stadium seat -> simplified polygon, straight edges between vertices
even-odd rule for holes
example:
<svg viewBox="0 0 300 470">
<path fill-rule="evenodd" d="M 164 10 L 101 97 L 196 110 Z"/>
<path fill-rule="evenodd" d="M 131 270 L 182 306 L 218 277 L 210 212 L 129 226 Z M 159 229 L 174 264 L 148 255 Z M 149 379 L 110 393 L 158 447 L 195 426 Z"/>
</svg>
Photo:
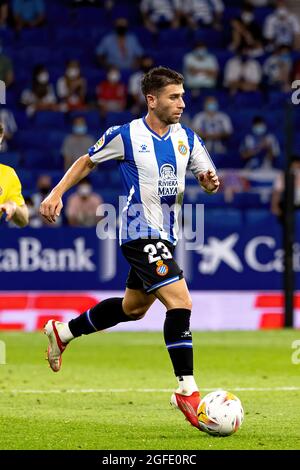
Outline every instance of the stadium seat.
<svg viewBox="0 0 300 470">
<path fill-rule="evenodd" d="M 237 208 L 257 208 L 262 206 L 262 204 L 260 194 L 256 193 L 246 192 L 243 192 L 239 193 L 235 193 L 232 205 Z"/>
<path fill-rule="evenodd" d="M 221 228 L 232 229 L 236 230 L 241 228 L 243 223 L 242 211 L 238 209 L 229 208 L 219 209 L 214 209 L 210 208 L 205 210 L 205 225 Z"/>
<path fill-rule="evenodd" d="M 271 225 L 274 221 L 274 217 L 270 211 L 271 210 L 265 209 L 248 209 L 248 210 L 244 212 L 244 216 L 245 224 L 248 225 L 265 224 L 266 226 Z"/>
<path fill-rule="evenodd" d="M 6 152 L 1 152 L 0 155 L 0 163 L 6 165 L 10 166 L 14 168 L 17 168 L 19 165 L 21 157 L 19 152 L 13 152 L 10 151 Z"/>
<path fill-rule="evenodd" d="M 41 128 L 50 129 L 50 128 L 62 130 L 66 127 L 66 122 L 64 113 L 59 112 L 47 111 L 40 111 L 35 114 L 33 121 L 34 127 Z"/>
<path fill-rule="evenodd" d="M 108 112 L 105 119 L 105 124 L 106 128 L 117 125 L 122 125 L 131 121 L 133 118 L 132 114 L 128 111 L 123 111 L 125 112 Z"/>
</svg>

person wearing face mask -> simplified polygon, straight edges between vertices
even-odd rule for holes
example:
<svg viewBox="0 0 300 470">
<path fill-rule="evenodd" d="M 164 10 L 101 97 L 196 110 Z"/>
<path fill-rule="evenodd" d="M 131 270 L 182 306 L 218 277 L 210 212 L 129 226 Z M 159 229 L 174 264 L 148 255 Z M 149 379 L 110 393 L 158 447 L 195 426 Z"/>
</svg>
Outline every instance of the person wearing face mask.
<svg viewBox="0 0 300 470">
<path fill-rule="evenodd" d="M 263 34 L 268 43 L 269 50 L 273 49 L 277 46 L 286 45 L 299 50 L 300 42 L 300 23 L 298 18 L 295 13 L 291 12 L 288 8 L 284 0 L 277 0 L 275 11 L 266 18 L 263 28 Z"/>
<path fill-rule="evenodd" d="M 204 103 L 204 111 L 201 112 L 195 115 L 192 122 L 192 128 L 205 140 L 208 151 L 215 154 L 223 154 L 227 153 L 227 142 L 233 131 L 232 123 L 230 117 L 225 113 L 219 111 L 219 105 L 217 99 L 212 96 L 208 96 Z"/>
<path fill-rule="evenodd" d="M 202 42 L 198 41 L 192 51 L 184 56 L 183 60 L 184 66 L 185 86 L 198 94 L 201 88 L 215 88 L 219 71 L 219 66 L 216 57 L 207 50 L 206 45 Z"/>
<path fill-rule="evenodd" d="M 120 70 L 124 70 L 135 68 L 138 64 L 139 59 L 143 54 L 143 50 L 135 34 L 128 32 L 129 24 L 126 18 L 121 17 L 116 19 L 114 26 L 114 32 L 104 36 L 96 49 L 97 61 L 101 67 L 106 68 L 113 66 L 117 67 Z"/>
<path fill-rule="evenodd" d="M 37 191 L 32 194 L 30 198 L 31 202 L 29 205 L 29 214 L 32 220 L 34 218 L 34 223 L 36 227 L 41 226 L 50 226 L 47 220 L 44 220 L 41 216 L 39 212 L 39 207 L 43 199 L 50 193 L 52 185 L 52 179 L 49 175 L 45 174 L 40 174 L 36 182 Z M 54 227 L 61 225 L 62 221 L 57 222 Z M 39 225 L 37 221 L 37 220 L 39 220 Z"/>
<path fill-rule="evenodd" d="M 61 152 L 63 156 L 64 160 L 64 167 L 66 171 L 82 153 L 93 144 L 94 140 L 92 136 L 88 134 L 87 124 L 85 118 L 82 116 L 78 116 L 73 119 L 72 128 L 72 133 L 67 135 L 64 140 L 62 145 Z"/>
<path fill-rule="evenodd" d="M 97 207 L 103 203 L 102 199 L 99 195 L 92 191 L 92 187 L 88 180 L 89 179 L 83 179 L 78 183 L 77 191 L 73 194 L 67 199 L 66 208 L 66 215 L 68 222 L 69 226 L 80 227 L 90 227 L 95 226 L 100 219 L 100 217 L 96 215 Z"/>
<path fill-rule="evenodd" d="M 144 75 L 154 66 L 154 62 L 151 56 L 143 56 L 141 60 L 141 65 L 139 70 L 131 75 L 129 79 L 128 86 L 128 90 L 130 106 L 131 112 L 135 115 L 139 115 L 146 111 L 146 106 L 145 99 L 142 93 L 141 88 L 141 82 Z"/>
<path fill-rule="evenodd" d="M 67 63 L 64 76 L 60 77 L 57 82 L 57 94 L 60 100 L 62 106 L 62 110 L 66 111 L 70 111 L 84 109 L 86 105 L 86 80 L 81 76 L 80 63 L 76 60 L 71 60 Z"/>
<path fill-rule="evenodd" d="M 249 52 L 248 48 L 240 49 L 235 56 L 229 59 L 226 63 L 224 71 L 224 87 L 228 88 L 232 95 L 236 94 L 238 91 L 247 92 L 253 92 L 258 90 L 262 79 L 262 68 L 259 62 L 253 58 L 249 56 Z"/>
<path fill-rule="evenodd" d="M 271 56 L 267 58 L 263 66 L 264 73 L 266 78 L 266 82 L 268 86 L 268 90 L 275 90 L 280 91 L 286 93 L 290 92 L 291 86 L 291 74 L 293 65 L 291 53 L 289 46 L 279 46 L 272 54 Z"/>
<path fill-rule="evenodd" d="M 255 116 L 252 122 L 252 130 L 245 137 L 241 144 L 240 151 L 241 156 L 245 163 L 245 168 L 254 169 L 269 169 L 273 167 L 275 157 L 276 159 L 280 154 L 280 147 L 277 139 L 275 135 L 268 131 L 267 125 L 263 118 L 259 116 Z"/>
<path fill-rule="evenodd" d="M 258 56 L 263 54 L 263 40 L 260 26 L 255 22 L 254 12 L 252 5 L 246 4 L 242 9 L 239 17 L 235 18 L 231 21 L 231 42 L 229 46 L 229 50 L 236 51 L 240 49 L 247 48 L 251 51 L 251 56 L 253 57 Z"/>
<path fill-rule="evenodd" d="M 36 65 L 33 71 L 32 85 L 32 89 L 26 89 L 22 92 L 21 97 L 21 104 L 26 107 L 26 111 L 28 116 L 32 116 L 36 111 L 55 111 L 59 108 L 57 106 L 57 101 L 52 84 L 49 81 L 50 79 L 48 71 L 44 65 Z"/>
<path fill-rule="evenodd" d="M 1 39 L 0 42 L 0 80 L 1 80 L 5 83 L 6 87 L 9 87 L 14 81 L 14 74 L 12 62 L 10 58 L 6 55 L 4 54 L 4 50 L 3 45 Z"/>
<path fill-rule="evenodd" d="M 112 67 L 108 69 L 106 80 L 100 82 L 97 86 L 96 91 L 97 101 L 100 111 L 101 115 L 105 116 L 106 113 L 110 111 L 119 112 L 124 111 L 126 106 L 127 98 L 127 90 L 125 84 L 121 80 L 121 74 L 118 68 Z"/>
</svg>

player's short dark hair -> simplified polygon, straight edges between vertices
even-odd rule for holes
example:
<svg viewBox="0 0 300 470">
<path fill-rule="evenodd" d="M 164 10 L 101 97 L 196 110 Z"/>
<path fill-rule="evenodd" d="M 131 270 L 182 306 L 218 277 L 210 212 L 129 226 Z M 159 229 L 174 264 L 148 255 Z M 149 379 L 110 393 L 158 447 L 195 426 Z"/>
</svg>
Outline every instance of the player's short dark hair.
<svg viewBox="0 0 300 470">
<path fill-rule="evenodd" d="M 146 98 L 147 94 L 158 92 L 165 87 L 173 84 L 178 85 L 183 84 L 184 80 L 183 75 L 169 68 L 160 66 L 159 67 L 155 67 L 145 74 L 141 81 L 141 85 L 142 93 Z"/>
</svg>

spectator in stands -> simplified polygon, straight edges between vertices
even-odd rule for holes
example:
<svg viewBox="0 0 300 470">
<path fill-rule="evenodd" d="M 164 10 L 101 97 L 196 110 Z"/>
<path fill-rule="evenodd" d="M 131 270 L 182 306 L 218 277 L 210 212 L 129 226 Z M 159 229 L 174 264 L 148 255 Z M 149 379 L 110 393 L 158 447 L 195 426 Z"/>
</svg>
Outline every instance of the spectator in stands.
<svg viewBox="0 0 300 470">
<path fill-rule="evenodd" d="M 10 149 L 9 148 L 9 143 L 13 138 L 13 137 L 17 130 L 17 126 L 13 113 L 9 110 L 2 107 L 0 109 L 0 122 L 2 125 L 4 132 L 4 134 L 2 142 L 0 145 L 0 152 L 5 152 Z"/>
<path fill-rule="evenodd" d="M 293 68 L 292 75 L 292 81 L 296 80 L 300 80 L 300 59 L 297 59 L 295 63 Z"/>
<path fill-rule="evenodd" d="M 242 9 L 240 17 L 235 18 L 231 21 L 232 33 L 232 39 L 229 48 L 232 51 L 236 51 L 244 48 L 245 46 L 251 52 L 251 56 L 253 57 L 261 55 L 264 53 L 263 44 L 263 39 L 260 26 L 255 22 L 253 7 L 249 4 L 245 4 Z"/>
<path fill-rule="evenodd" d="M 179 26 L 179 20 L 177 11 L 177 7 L 178 1 L 174 0 L 142 0 L 140 3 L 140 8 L 143 19 L 144 26 L 152 33 L 157 33 L 161 29 L 170 27 L 175 28 Z"/>
<path fill-rule="evenodd" d="M 271 50 L 280 45 L 288 45 L 293 48 L 299 48 L 300 40 L 300 25 L 299 20 L 295 14 L 289 11 L 288 7 L 286 5 L 284 0 L 277 0 L 275 12 L 266 17 L 263 33 L 265 38 L 268 42 L 270 51 Z"/>
<path fill-rule="evenodd" d="M 284 92 L 289 92 L 291 88 L 291 76 L 293 65 L 292 55 L 291 54 L 290 47 L 282 45 L 277 47 L 270 57 L 266 60 L 263 66 L 263 70 L 266 78 L 266 82 L 268 89 L 272 88 L 272 89 Z"/>
<path fill-rule="evenodd" d="M 38 65 L 34 67 L 32 81 L 32 88 L 24 90 L 21 95 L 21 103 L 26 107 L 26 111 L 28 116 L 32 116 L 35 112 L 45 110 L 51 111 L 55 111 L 58 109 L 57 102 L 53 86 L 48 79 L 50 79 L 48 69 L 43 65 Z"/>
<path fill-rule="evenodd" d="M 60 100 L 62 107 L 61 109 L 64 111 L 68 111 L 84 109 L 86 106 L 86 80 L 82 77 L 79 62 L 76 60 L 71 60 L 67 63 L 64 75 L 58 79 L 57 84 L 57 94 Z"/>
<path fill-rule="evenodd" d="M 0 0 L 0 29 L 4 29 L 7 27 L 8 9 L 8 0 Z"/>
<path fill-rule="evenodd" d="M 36 186 L 38 191 L 31 195 L 31 199 L 33 203 L 33 208 L 31 209 L 32 217 L 36 219 L 36 215 L 42 224 L 40 225 L 52 226 L 49 222 L 40 215 L 39 208 L 42 201 L 50 192 L 52 188 L 52 179 L 49 175 L 45 174 L 40 174 L 37 180 Z M 63 222 L 57 220 L 54 225 L 54 227 L 60 226 Z M 35 221 L 36 226 L 38 226 L 37 222 Z"/>
<path fill-rule="evenodd" d="M 271 202 L 271 212 L 278 217 L 280 221 L 283 221 L 283 217 L 285 210 L 285 175 L 283 171 L 280 171 L 274 181 Z M 294 208 L 300 210 L 300 156 L 295 154 L 292 158 L 291 169 L 294 175 L 294 181 L 295 185 L 294 192 Z"/>
<path fill-rule="evenodd" d="M 92 190 L 92 187 L 88 179 L 82 179 L 77 186 L 77 191 L 70 196 L 67 200 L 66 211 L 66 215 L 69 225 L 78 227 L 82 226 L 87 227 L 95 226 L 100 219 L 96 214 L 97 209 L 103 202 L 102 198 Z"/>
<path fill-rule="evenodd" d="M 252 130 L 245 137 L 240 148 L 241 157 L 245 162 L 245 168 L 254 169 L 269 169 L 273 167 L 275 157 L 276 159 L 280 154 L 280 147 L 277 139 L 275 135 L 268 131 L 267 125 L 264 119 L 259 116 L 255 116 L 252 122 Z"/>
<path fill-rule="evenodd" d="M 218 61 L 214 55 L 209 53 L 206 46 L 202 41 L 198 41 L 192 51 L 183 57 L 184 67 L 185 86 L 193 91 L 195 96 L 199 92 L 201 88 L 213 88 L 216 86 L 219 69 Z"/>
<path fill-rule="evenodd" d="M 135 68 L 138 64 L 138 61 L 143 54 L 143 50 L 136 36 L 132 33 L 128 33 L 128 19 L 121 17 L 115 20 L 115 31 L 105 36 L 101 41 L 96 50 L 99 65 L 106 68 L 112 65 L 122 70 Z"/>
<path fill-rule="evenodd" d="M 205 144 L 209 152 L 213 154 L 215 153 L 222 154 L 227 153 L 227 142 L 233 131 L 231 119 L 228 115 L 220 111 L 218 102 L 216 98 L 212 96 L 208 96 L 205 101 L 204 106 L 204 111 L 196 114 L 192 122 L 192 128 L 205 140 Z"/>
<path fill-rule="evenodd" d="M 249 92 L 252 91 L 257 91 L 260 85 L 262 77 L 262 69 L 260 63 L 256 60 L 250 57 L 248 48 L 244 48 L 235 55 L 235 56 L 228 60 L 225 66 L 224 75 L 224 86 L 229 89 L 231 94 L 234 94 L 239 91 Z"/>
<path fill-rule="evenodd" d="M 179 2 L 181 15 L 184 19 L 184 22 L 188 25 L 193 29 L 197 29 L 204 26 L 207 27 L 212 27 L 216 29 L 221 29 L 221 24 L 224 7 L 222 0 L 186 0 L 183 2 Z"/>
<path fill-rule="evenodd" d="M 32 28 L 43 25 L 46 17 L 45 12 L 45 5 L 44 0 L 12 0 L 12 12 L 15 24 L 16 31 L 19 31 L 26 27 Z"/>
<path fill-rule="evenodd" d="M 43 222 L 38 210 L 35 208 L 34 203 L 31 197 L 25 197 L 24 199 L 27 206 L 28 210 L 29 221 L 28 226 L 34 228 L 39 228 L 43 226 Z"/>
<path fill-rule="evenodd" d="M 66 136 L 63 142 L 61 152 L 63 156 L 64 160 L 64 165 L 65 171 L 74 163 L 76 159 L 83 155 L 87 153 L 87 149 L 94 144 L 94 139 L 90 134 L 89 136 L 85 118 L 82 116 L 78 116 L 73 119 L 72 128 L 72 133 Z"/>
<path fill-rule="evenodd" d="M 154 65 L 153 59 L 149 56 L 146 55 L 141 58 L 141 66 L 139 70 L 131 75 L 129 79 L 128 88 L 129 98 L 131 111 L 134 115 L 139 116 L 147 109 L 145 98 L 141 90 L 141 82 L 143 75 L 147 73 Z"/>
<path fill-rule="evenodd" d="M 124 111 L 126 107 L 127 99 L 127 93 L 125 84 L 121 80 L 121 74 L 118 68 L 111 66 L 108 71 L 106 79 L 98 84 L 96 89 L 97 101 L 100 111 L 101 115 L 105 116 L 106 113 L 111 111 L 118 112 Z"/>
<path fill-rule="evenodd" d="M 2 80 L 5 84 L 7 88 L 13 83 L 14 79 L 14 73 L 11 59 L 6 55 L 4 54 L 2 41 L 0 39 L 0 80 Z"/>
</svg>

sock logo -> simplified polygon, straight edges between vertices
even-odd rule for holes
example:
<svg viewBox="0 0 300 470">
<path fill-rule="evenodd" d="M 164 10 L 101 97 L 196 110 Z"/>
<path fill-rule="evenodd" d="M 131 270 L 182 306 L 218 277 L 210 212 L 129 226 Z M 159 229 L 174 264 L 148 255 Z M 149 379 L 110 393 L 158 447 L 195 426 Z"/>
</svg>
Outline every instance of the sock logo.
<svg viewBox="0 0 300 470">
<path fill-rule="evenodd" d="M 185 331 L 182 333 L 181 338 L 190 338 L 191 336 L 191 332 L 192 331 L 189 330 Z"/>
</svg>

